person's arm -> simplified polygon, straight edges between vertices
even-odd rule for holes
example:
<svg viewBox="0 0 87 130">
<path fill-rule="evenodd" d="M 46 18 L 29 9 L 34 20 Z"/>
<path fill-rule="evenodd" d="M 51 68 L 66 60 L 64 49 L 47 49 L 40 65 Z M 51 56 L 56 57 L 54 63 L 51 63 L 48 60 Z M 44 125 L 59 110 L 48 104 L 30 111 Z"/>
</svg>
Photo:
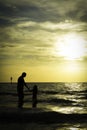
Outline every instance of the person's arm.
<svg viewBox="0 0 87 130">
<path fill-rule="evenodd" d="M 30 90 L 26 84 L 25 87 L 29 90 L 30 92 Z"/>
<path fill-rule="evenodd" d="M 30 90 L 24 80 L 24 85 L 30 92 Z"/>
</svg>

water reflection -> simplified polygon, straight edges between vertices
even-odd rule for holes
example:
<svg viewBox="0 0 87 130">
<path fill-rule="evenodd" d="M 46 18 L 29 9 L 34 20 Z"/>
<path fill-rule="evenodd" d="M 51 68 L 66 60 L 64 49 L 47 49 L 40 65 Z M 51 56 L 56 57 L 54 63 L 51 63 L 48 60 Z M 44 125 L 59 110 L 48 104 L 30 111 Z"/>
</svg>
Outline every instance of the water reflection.
<svg viewBox="0 0 87 130">
<path fill-rule="evenodd" d="M 68 91 L 83 91 L 83 88 L 85 91 L 86 87 L 84 84 L 84 83 L 80 83 L 75 82 L 71 83 L 65 83 L 65 86 Z M 84 85 L 84 88 L 83 86 Z"/>
<path fill-rule="evenodd" d="M 82 114 L 83 112 L 83 108 L 79 107 L 69 107 L 71 106 L 67 107 L 63 107 L 63 108 L 56 106 L 58 107 L 54 107 L 50 106 L 47 108 L 49 108 L 53 111 L 56 111 L 57 112 L 69 114 L 78 113 Z M 84 114 L 85 112 L 86 114 L 87 110 L 84 110 Z"/>
<path fill-rule="evenodd" d="M 79 128 L 70 128 L 70 130 L 79 130 Z"/>
<path fill-rule="evenodd" d="M 54 126 L 52 130 L 87 130 L 86 125 L 87 124 L 58 124 L 60 125 L 56 124 L 55 123 L 55 128 Z"/>
<path fill-rule="evenodd" d="M 17 123 L 13 122 L 15 123 L 8 123 L 0 124 L 0 129 L 3 130 L 7 129 L 8 128 L 10 130 L 16 130 L 14 129 L 19 130 L 87 130 L 86 124 L 49 124 L 51 125 L 45 124 L 38 124 L 33 122 L 31 123 L 23 123 L 21 124 Z"/>
<path fill-rule="evenodd" d="M 86 98 L 87 92 L 87 83 L 64 83 L 66 84 L 62 87 L 64 87 L 63 89 L 67 91 L 63 91 L 57 94 L 54 95 L 55 99 L 54 102 L 55 100 L 57 104 L 58 105 L 50 108 L 54 111 L 70 114 L 68 113 L 87 113 L 87 102 L 86 104 L 87 100 Z"/>
</svg>

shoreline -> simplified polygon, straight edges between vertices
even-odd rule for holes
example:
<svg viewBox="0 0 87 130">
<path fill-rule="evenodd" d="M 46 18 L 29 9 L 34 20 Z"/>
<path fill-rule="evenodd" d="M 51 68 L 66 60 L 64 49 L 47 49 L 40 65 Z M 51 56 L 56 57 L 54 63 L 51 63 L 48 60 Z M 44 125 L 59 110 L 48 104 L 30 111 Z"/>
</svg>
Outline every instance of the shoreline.
<svg viewBox="0 0 87 130">
<path fill-rule="evenodd" d="M 25 108 L 21 109 L 15 108 L 3 108 L 1 109 L 0 107 L 0 121 L 3 122 L 8 122 L 6 123 L 15 122 L 22 122 L 24 123 L 29 122 L 44 123 L 59 123 L 57 122 L 62 123 L 86 123 L 87 121 L 87 114 L 66 114 L 53 111 L 52 111 L 48 109 L 36 108 Z"/>
</svg>

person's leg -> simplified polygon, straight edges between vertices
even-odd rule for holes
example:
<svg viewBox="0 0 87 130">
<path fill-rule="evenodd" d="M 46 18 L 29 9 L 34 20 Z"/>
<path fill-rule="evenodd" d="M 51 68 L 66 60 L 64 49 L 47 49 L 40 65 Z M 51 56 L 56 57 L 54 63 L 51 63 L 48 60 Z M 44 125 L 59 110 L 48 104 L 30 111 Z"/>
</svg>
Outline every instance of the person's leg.
<svg viewBox="0 0 87 130">
<path fill-rule="evenodd" d="M 22 94 L 19 95 L 18 106 L 20 108 L 22 108 L 23 104 L 24 95 Z"/>
<path fill-rule="evenodd" d="M 37 106 L 37 99 L 33 99 L 32 106 L 34 108 L 38 107 Z"/>
</svg>

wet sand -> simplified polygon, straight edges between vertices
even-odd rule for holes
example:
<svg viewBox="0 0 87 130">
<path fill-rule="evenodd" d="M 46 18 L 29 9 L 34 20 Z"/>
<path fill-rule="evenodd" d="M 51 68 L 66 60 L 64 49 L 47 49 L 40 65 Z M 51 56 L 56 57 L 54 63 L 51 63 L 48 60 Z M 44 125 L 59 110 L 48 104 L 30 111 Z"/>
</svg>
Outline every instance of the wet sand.
<svg viewBox="0 0 87 130">
<path fill-rule="evenodd" d="M 18 123 L 23 122 L 23 123 L 25 122 L 29 122 L 33 123 L 31 122 L 40 123 L 46 123 L 44 124 L 48 123 L 46 124 L 51 123 L 59 123 L 57 122 L 62 123 L 87 123 L 87 114 L 67 114 L 59 113 L 54 111 L 48 110 L 50 109 L 34 108 L 25 108 L 21 109 L 15 108 L 0 108 L 0 121 L 3 122 L 20 122 Z"/>
</svg>

